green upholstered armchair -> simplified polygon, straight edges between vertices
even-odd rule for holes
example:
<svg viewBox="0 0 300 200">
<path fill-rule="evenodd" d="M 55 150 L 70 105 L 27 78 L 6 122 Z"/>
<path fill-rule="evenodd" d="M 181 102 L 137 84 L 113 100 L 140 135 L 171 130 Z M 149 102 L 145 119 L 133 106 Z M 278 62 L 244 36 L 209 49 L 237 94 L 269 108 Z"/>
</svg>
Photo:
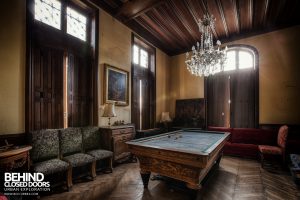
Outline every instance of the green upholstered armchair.
<svg viewBox="0 0 300 200">
<path fill-rule="evenodd" d="M 82 136 L 81 129 L 79 128 L 69 127 L 71 128 L 61 129 L 60 132 L 60 148 L 61 158 L 67 162 L 74 168 L 83 166 L 88 165 L 90 166 L 90 176 L 91 176 L 93 180 L 96 176 L 96 161 L 94 157 L 90 155 L 83 153 L 82 145 Z"/>
<path fill-rule="evenodd" d="M 112 171 L 112 162 L 113 152 L 106 150 L 102 149 L 101 146 L 101 136 L 99 131 L 99 127 L 84 127 L 82 128 L 83 142 L 83 146 L 85 153 L 94 157 L 97 161 L 102 160 L 107 160 L 108 162 L 108 167 L 111 173 Z"/>
<path fill-rule="evenodd" d="M 66 182 L 68 190 L 72 185 L 72 171 L 69 163 L 59 159 L 59 134 L 58 130 L 54 129 L 48 129 L 46 130 L 33 131 L 29 133 L 29 141 L 32 146 L 31 155 L 31 160 L 32 168 L 33 172 L 38 172 L 42 173 L 47 176 L 58 173 L 66 173 Z"/>
</svg>

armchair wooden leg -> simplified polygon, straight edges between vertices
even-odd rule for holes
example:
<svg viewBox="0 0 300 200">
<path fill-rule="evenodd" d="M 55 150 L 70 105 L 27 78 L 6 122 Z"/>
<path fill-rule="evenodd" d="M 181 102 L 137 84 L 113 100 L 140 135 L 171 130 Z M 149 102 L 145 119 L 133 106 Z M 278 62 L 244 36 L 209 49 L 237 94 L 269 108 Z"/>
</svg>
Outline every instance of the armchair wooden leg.
<svg viewBox="0 0 300 200">
<path fill-rule="evenodd" d="M 113 157 L 110 157 L 109 160 L 109 169 L 112 174 L 113 171 Z"/>
<path fill-rule="evenodd" d="M 73 184 L 72 183 L 72 167 L 68 167 L 70 168 L 67 170 L 67 176 L 66 174 L 67 178 L 66 176 L 67 182 L 67 186 L 68 192 L 70 190 Z"/>
<path fill-rule="evenodd" d="M 91 165 L 91 176 L 93 180 L 95 179 L 96 175 L 96 161 L 93 161 Z"/>
<path fill-rule="evenodd" d="M 264 167 L 264 158 L 262 153 L 260 151 L 260 155 L 261 165 L 263 169 Z"/>
</svg>

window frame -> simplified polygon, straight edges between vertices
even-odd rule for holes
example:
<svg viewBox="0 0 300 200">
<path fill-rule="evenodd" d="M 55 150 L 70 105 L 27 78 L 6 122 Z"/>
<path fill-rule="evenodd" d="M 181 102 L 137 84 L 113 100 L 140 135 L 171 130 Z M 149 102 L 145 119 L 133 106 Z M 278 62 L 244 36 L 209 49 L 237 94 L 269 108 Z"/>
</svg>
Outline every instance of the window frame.
<svg viewBox="0 0 300 200">
<path fill-rule="evenodd" d="M 77 40 L 82 43 L 85 44 L 90 44 L 92 41 L 92 31 L 93 11 L 87 8 L 77 4 L 71 1 L 58 0 L 61 4 L 61 13 L 60 18 L 61 16 L 60 23 L 60 30 L 55 27 L 54 27 L 36 19 L 35 18 L 35 0 L 30 0 L 32 3 L 32 9 L 31 7 L 33 18 L 33 25 L 45 30 L 46 31 L 52 31 L 52 33 L 58 34 L 65 38 L 73 40 Z M 68 7 L 74 10 L 87 18 L 86 25 L 86 39 L 85 41 L 79 38 L 68 33 L 67 32 L 67 9 Z"/>
<path fill-rule="evenodd" d="M 151 51 L 150 51 L 146 48 L 143 47 L 145 46 L 138 44 L 140 43 L 134 43 L 132 47 L 132 58 L 131 56 L 132 62 L 133 64 L 142 68 L 147 69 L 149 68 L 149 65 L 151 57 Z M 147 55 L 147 64 L 148 62 L 147 66 L 145 66 L 141 65 L 141 59 L 142 61 L 141 56 L 142 58 L 141 53 L 143 50 Z M 135 63 L 134 59 L 135 53 L 134 48 L 136 47 L 138 51 L 137 50 L 138 54 L 138 63 Z"/>
<path fill-rule="evenodd" d="M 131 109 L 131 120 L 135 119 L 133 118 L 135 111 L 135 105 L 134 101 L 135 97 L 134 88 L 134 79 L 137 74 L 136 74 L 135 70 L 137 69 L 146 72 L 148 79 L 151 83 L 152 85 L 149 96 L 150 97 L 149 104 L 150 105 L 149 122 L 150 127 L 154 128 L 155 127 L 156 117 L 156 48 L 152 46 L 152 45 L 142 38 L 134 33 L 132 33 L 131 36 L 131 54 L 132 52 L 131 61 L 131 93 L 131 100 L 132 104 Z M 148 54 L 148 66 L 147 68 L 140 66 L 140 55 L 139 58 L 139 64 L 135 64 L 133 61 L 133 53 L 134 45 L 136 45 L 139 49 L 139 53 L 141 49 L 145 50 Z"/>
<path fill-rule="evenodd" d="M 99 9 L 93 4 L 87 1 L 82 2 L 80 1 L 70 1 L 60 0 L 62 7 L 61 19 L 65 18 L 66 5 L 88 17 L 87 40 L 83 41 L 68 34 L 66 34 L 65 27 L 66 29 L 65 23 L 61 22 L 61 29 L 59 30 L 35 19 L 35 0 L 27 0 L 26 3 L 26 66 L 25 89 L 26 94 L 25 105 L 25 114 L 26 118 L 25 123 L 25 130 L 30 131 L 34 129 L 32 117 L 33 115 L 33 77 L 32 58 L 33 53 L 32 49 L 35 44 L 40 44 L 46 47 L 64 50 L 69 50 L 74 53 L 83 52 L 90 52 L 91 54 L 90 61 L 92 65 L 93 75 L 92 79 L 93 89 L 92 87 L 93 97 L 92 110 L 98 110 L 98 98 L 97 94 L 99 89 L 98 82 L 98 78 L 99 42 L 99 35 L 96 33 L 99 29 Z M 98 121 L 98 112 L 92 112 L 92 121 L 93 125 L 97 125 Z"/>
<path fill-rule="evenodd" d="M 229 45 L 227 52 L 230 51 L 236 52 L 235 53 L 235 69 L 225 70 L 226 67 L 226 63 L 224 67 L 224 72 L 230 72 L 238 70 L 247 70 L 251 69 L 255 70 L 257 66 L 256 57 L 258 55 L 257 50 L 250 46 L 246 45 L 231 45 L 230 47 Z M 241 52 L 246 52 L 250 54 L 251 54 L 253 61 L 253 67 L 244 68 L 240 68 L 240 62 L 239 53 Z"/>
<path fill-rule="evenodd" d="M 259 103 L 259 53 L 257 49 L 253 46 L 245 44 L 230 44 L 232 45 L 227 45 L 227 48 L 230 49 L 238 48 L 242 49 L 246 49 L 253 52 L 254 56 L 254 65 L 253 69 L 255 74 L 255 99 L 255 121 L 257 128 L 259 124 L 259 112 L 260 108 Z M 204 96 L 206 104 L 206 107 L 208 104 L 208 78 L 210 77 L 205 77 L 204 80 Z M 240 72 L 246 71 L 253 68 L 245 68 L 247 69 L 239 70 L 233 70 L 220 72 L 223 73 L 230 76 L 231 74 Z M 208 119 L 208 110 L 206 108 L 206 115 L 205 113 L 206 118 L 207 119 Z M 206 127 L 208 127 L 208 120 L 207 120 L 206 120 Z"/>
</svg>

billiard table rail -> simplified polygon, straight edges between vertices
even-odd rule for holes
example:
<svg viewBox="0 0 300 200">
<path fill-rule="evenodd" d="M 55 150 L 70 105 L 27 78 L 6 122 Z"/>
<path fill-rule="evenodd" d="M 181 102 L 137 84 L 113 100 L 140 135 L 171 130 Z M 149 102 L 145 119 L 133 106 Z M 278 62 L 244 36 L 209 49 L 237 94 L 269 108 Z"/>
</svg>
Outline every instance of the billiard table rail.
<svg viewBox="0 0 300 200">
<path fill-rule="evenodd" d="M 218 145 L 224 141 L 227 141 L 229 138 L 230 134 L 231 133 L 227 132 L 205 131 L 201 130 L 200 131 L 206 133 L 217 134 L 223 134 L 224 136 L 222 137 L 216 142 L 203 152 L 195 151 L 186 149 L 186 150 L 179 149 L 173 148 L 165 148 L 167 147 L 161 148 L 163 147 L 153 145 L 145 144 L 144 142 L 152 140 L 156 140 L 160 138 L 169 137 L 167 136 L 173 135 L 178 133 L 179 134 L 184 131 L 185 132 L 200 132 L 196 129 L 182 129 L 184 130 L 179 130 L 166 133 L 160 134 L 153 136 L 150 137 L 137 139 L 126 142 L 126 144 L 134 146 L 146 147 L 156 149 L 160 149 L 172 151 L 177 151 L 183 153 L 202 155 L 209 156 L 209 155 Z"/>
</svg>

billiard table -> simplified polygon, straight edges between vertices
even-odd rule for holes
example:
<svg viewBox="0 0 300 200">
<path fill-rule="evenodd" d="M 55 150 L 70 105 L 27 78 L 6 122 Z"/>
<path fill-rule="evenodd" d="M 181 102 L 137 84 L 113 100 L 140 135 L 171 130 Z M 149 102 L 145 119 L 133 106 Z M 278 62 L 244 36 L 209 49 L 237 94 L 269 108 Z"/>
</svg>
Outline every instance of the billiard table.
<svg viewBox="0 0 300 200">
<path fill-rule="evenodd" d="M 151 172 L 154 172 L 164 176 L 179 180 L 185 182 L 187 187 L 191 189 L 197 190 L 201 188 L 201 183 L 214 164 L 218 165 L 221 159 L 223 146 L 231 133 L 221 132 L 205 131 L 197 129 L 185 129 L 187 130 L 182 130 L 170 132 L 150 137 L 133 140 L 127 142 L 129 150 L 138 158 L 140 165 L 140 171 L 144 186 L 147 188 Z"/>
</svg>

